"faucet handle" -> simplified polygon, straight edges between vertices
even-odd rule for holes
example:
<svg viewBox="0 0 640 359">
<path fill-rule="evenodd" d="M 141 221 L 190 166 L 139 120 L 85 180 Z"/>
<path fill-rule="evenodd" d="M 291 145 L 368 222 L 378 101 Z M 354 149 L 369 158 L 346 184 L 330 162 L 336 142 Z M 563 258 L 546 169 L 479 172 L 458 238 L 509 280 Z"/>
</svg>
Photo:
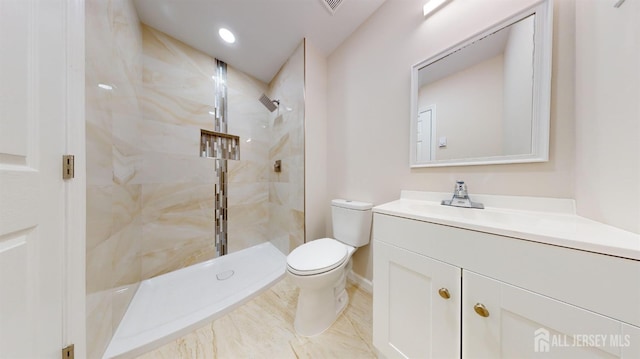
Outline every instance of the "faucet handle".
<svg viewBox="0 0 640 359">
<path fill-rule="evenodd" d="M 457 197 L 466 197 L 468 196 L 467 187 L 464 181 L 458 180 L 455 185 L 454 190 L 454 196 Z"/>
</svg>

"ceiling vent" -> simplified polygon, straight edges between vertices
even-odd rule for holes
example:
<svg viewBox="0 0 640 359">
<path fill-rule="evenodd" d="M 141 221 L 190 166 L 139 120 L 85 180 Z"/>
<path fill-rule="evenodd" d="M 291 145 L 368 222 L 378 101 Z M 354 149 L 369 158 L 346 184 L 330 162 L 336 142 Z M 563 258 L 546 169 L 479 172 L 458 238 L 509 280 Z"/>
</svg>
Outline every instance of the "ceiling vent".
<svg viewBox="0 0 640 359">
<path fill-rule="evenodd" d="M 332 16 L 333 15 L 334 15 L 338 8 L 341 4 L 344 1 L 342 0 L 321 0 L 321 1 L 325 6 Z"/>
</svg>

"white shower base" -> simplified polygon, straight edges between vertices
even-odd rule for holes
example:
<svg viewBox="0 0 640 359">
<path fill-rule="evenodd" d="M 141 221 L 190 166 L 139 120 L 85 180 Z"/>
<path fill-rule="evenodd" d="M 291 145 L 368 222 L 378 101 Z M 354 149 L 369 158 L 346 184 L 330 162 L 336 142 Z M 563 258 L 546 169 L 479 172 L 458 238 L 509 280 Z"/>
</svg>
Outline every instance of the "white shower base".
<svg viewBox="0 0 640 359">
<path fill-rule="evenodd" d="M 142 281 L 111 341 L 103 358 L 125 358 L 134 357 L 176 339 L 225 314 L 258 294 L 283 277 L 286 269 L 286 258 L 272 243 L 267 242 L 250 248 L 146 280 Z"/>
</svg>

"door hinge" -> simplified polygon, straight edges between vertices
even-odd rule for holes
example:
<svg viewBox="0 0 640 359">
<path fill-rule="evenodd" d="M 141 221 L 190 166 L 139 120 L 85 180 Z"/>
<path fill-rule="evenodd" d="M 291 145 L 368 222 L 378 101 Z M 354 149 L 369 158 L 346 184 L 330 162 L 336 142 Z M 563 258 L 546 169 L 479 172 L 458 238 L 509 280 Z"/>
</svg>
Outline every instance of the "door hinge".
<svg viewBox="0 0 640 359">
<path fill-rule="evenodd" d="M 62 176 L 63 179 L 70 179 L 74 178 L 74 156 L 72 155 L 63 155 Z"/>
<path fill-rule="evenodd" d="M 74 357 L 74 344 L 72 344 L 62 349 L 62 359 L 73 359 Z"/>
</svg>

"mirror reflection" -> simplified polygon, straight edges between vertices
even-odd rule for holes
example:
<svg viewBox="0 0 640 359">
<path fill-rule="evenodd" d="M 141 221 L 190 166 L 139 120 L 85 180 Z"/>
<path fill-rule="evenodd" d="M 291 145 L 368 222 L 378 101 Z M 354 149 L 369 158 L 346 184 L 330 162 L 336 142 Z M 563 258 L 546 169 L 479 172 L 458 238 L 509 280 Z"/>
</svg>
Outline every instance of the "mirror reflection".
<svg viewBox="0 0 640 359">
<path fill-rule="evenodd" d="M 484 38 L 462 49 L 419 70 L 418 115 L 418 133 L 436 136 L 421 136 L 417 141 L 417 160 L 421 162 L 433 160 L 525 154 L 531 153 L 531 123 L 533 64 L 533 15 Z"/>
<path fill-rule="evenodd" d="M 498 160 L 502 162 L 512 158 L 532 157 L 536 151 L 536 137 L 534 116 L 535 80 L 536 12 L 501 27 L 459 47 L 455 47 L 436 57 L 415 66 L 412 80 L 415 93 L 413 103 L 415 114 L 412 119 L 412 165 L 451 165 L 470 162 Z"/>
</svg>

